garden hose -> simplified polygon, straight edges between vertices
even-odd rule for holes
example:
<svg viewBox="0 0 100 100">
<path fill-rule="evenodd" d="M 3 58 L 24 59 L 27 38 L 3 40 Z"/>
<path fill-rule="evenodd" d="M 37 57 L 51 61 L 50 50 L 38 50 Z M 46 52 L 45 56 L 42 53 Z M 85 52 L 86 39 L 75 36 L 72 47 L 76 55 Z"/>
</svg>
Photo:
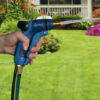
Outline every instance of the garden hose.
<svg viewBox="0 0 100 100">
<path fill-rule="evenodd" d="M 15 65 L 14 75 L 13 78 L 12 87 L 11 100 L 18 100 L 19 98 L 19 93 L 20 83 L 22 72 L 23 66 L 21 65 Z"/>
</svg>

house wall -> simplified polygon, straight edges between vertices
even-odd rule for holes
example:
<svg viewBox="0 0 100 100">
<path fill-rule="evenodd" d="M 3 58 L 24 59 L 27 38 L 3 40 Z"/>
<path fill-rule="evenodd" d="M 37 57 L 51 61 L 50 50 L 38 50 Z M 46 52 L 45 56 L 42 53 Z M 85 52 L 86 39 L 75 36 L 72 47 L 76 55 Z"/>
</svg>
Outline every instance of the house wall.
<svg viewBox="0 0 100 100">
<path fill-rule="evenodd" d="M 40 0 L 31 0 L 32 3 L 36 5 L 40 5 Z"/>
<path fill-rule="evenodd" d="M 81 0 L 81 3 L 82 5 L 87 4 L 87 0 Z"/>
<path fill-rule="evenodd" d="M 100 8 L 100 7 L 95 7 L 95 0 L 92 0 L 92 5 L 93 9 L 92 7 L 93 11 L 96 9 Z"/>
</svg>

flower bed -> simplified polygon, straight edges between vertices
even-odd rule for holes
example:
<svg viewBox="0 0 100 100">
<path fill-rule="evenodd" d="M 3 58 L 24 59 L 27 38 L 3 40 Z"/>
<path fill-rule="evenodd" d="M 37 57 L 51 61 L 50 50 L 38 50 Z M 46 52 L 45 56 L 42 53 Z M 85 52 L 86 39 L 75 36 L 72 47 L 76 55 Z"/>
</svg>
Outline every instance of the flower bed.
<svg viewBox="0 0 100 100">
<path fill-rule="evenodd" d="M 86 35 L 91 36 L 100 36 L 100 24 L 96 25 L 97 26 L 90 28 L 88 31 L 87 29 Z"/>
<path fill-rule="evenodd" d="M 39 54 L 45 54 L 47 52 L 55 52 L 59 50 L 60 48 L 61 41 L 52 34 L 49 35 L 42 38 L 42 45 L 40 49 Z"/>
</svg>

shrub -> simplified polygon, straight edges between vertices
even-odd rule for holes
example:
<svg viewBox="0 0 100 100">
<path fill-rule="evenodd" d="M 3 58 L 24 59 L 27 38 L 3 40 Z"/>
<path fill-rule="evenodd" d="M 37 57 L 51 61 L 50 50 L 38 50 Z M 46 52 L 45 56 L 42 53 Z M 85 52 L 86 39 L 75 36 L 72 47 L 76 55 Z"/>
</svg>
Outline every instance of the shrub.
<svg viewBox="0 0 100 100">
<path fill-rule="evenodd" d="M 9 33 L 19 31 L 19 30 L 17 26 L 18 21 L 13 19 L 14 20 L 9 21 L 5 21 L 1 24 L 0 31 L 2 33 Z"/>
<path fill-rule="evenodd" d="M 61 21 L 74 20 L 78 19 L 82 19 L 84 18 L 78 15 L 73 15 L 75 16 L 54 16 L 53 19 L 55 21 Z"/>
<path fill-rule="evenodd" d="M 89 21 L 90 22 L 84 22 L 72 24 L 67 25 L 63 25 L 55 28 L 64 29 L 89 29 L 92 25 L 93 27 L 93 23 Z M 71 20 L 75 20 L 82 19 L 84 18 L 78 15 L 74 15 L 76 16 L 54 16 L 53 19 L 55 22 L 66 21 Z"/>
<path fill-rule="evenodd" d="M 93 22 L 87 21 L 89 22 L 83 22 L 75 24 L 75 27 L 73 28 L 82 29 L 88 29 L 92 27 L 93 26 Z"/>
<path fill-rule="evenodd" d="M 0 5 L 0 26 L 3 21 L 4 19 L 5 21 L 5 11 L 4 6 Z"/>
<path fill-rule="evenodd" d="M 52 34 L 49 35 L 42 38 L 42 45 L 39 51 L 39 54 L 43 54 L 49 51 L 50 52 L 54 52 L 59 50 L 60 49 L 60 45 L 61 41 L 58 39 Z"/>
<path fill-rule="evenodd" d="M 39 15 L 40 17 L 40 15 L 36 10 L 32 9 L 30 10 L 32 11 L 28 11 L 28 9 L 26 9 L 23 14 L 24 18 L 32 20 L 36 19 Z"/>
<path fill-rule="evenodd" d="M 21 20 L 19 19 L 23 18 L 23 13 L 20 7 L 17 5 L 11 2 L 11 3 L 8 4 L 8 8 L 9 8 L 7 13 L 5 17 L 6 17 L 6 20 L 12 20 L 10 19 Z"/>
</svg>

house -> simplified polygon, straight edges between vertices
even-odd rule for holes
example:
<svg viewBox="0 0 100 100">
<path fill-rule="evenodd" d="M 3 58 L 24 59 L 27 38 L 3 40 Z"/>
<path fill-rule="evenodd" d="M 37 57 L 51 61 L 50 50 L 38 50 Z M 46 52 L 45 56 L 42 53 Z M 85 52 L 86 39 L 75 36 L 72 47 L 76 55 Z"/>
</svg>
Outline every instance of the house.
<svg viewBox="0 0 100 100">
<path fill-rule="evenodd" d="M 37 9 L 40 13 L 41 11 L 44 12 L 46 14 L 51 15 L 49 16 L 60 15 L 70 15 L 68 16 L 73 15 L 78 15 L 82 16 L 86 18 L 91 18 L 92 16 L 93 11 L 98 8 L 100 8 L 100 0 L 32 0 L 33 3 L 39 6 L 36 7 L 36 11 Z"/>
<path fill-rule="evenodd" d="M 36 5 L 38 5 L 35 9 L 40 12 L 43 12 L 48 15 L 52 16 L 57 15 L 69 15 L 67 16 L 74 15 L 78 15 L 82 16 L 86 18 L 90 18 L 94 15 L 92 15 L 95 10 L 99 8 L 100 8 L 100 0 L 27 0 L 30 1 Z M 0 0 L 0 4 L 6 3 L 12 1 L 10 0 Z"/>
</svg>

